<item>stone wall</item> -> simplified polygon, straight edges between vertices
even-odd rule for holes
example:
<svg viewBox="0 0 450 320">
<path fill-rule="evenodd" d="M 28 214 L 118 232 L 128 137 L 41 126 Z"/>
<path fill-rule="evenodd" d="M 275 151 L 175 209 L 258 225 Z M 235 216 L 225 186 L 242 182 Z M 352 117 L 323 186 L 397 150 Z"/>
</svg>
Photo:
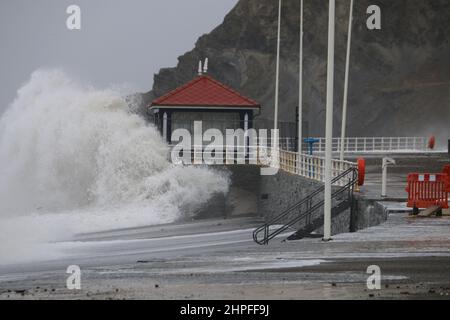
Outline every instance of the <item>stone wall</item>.
<svg viewBox="0 0 450 320">
<path fill-rule="evenodd" d="M 285 172 L 280 170 L 275 176 L 261 176 L 259 166 L 235 165 L 232 166 L 216 166 L 213 170 L 226 170 L 230 175 L 230 192 L 226 195 L 218 194 L 211 199 L 195 213 L 195 218 L 199 219 L 208 218 L 230 218 L 242 216 L 258 216 L 267 221 L 272 219 L 322 186 L 322 183 Z M 356 192 L 352 209 L 344 211 L 332 220 L 332 235 L 348 232 L 353 232 L 373 226 L 378 225 L 387 219 L 387 213 L 384 207 L 376 201 L 365 199 Z M 312 217 L 314 219 L 323 214 L 323 210 L 319 209 Z M 293 228 L 301 228 L 304 224 L 303 220 Z M 317 201 L 323 200 L 323 192 L 317 196 Z M 323 231 L 322 227 L 315 231 L 320 235 Z"/>
<path fill-rule="evenodd" d="M 307 196 L 321 186 L 322 183 L 281 171 L 277 175 L 271 176 L 262 176 L 261 178 L 258 202 L 258 214 L 263 217 L 268 221 L 281 213 Z M 382 205 L 375 201 L 367 200 L 355 192 L 355 196 L 352 210 L 348 209 L 340 214 L 332 220 L 332 235 L 348 232 L 353 232 L 373 226 L 378 225 L 387 219 L 387 213 Z M 323 210 L 319 210 L 311 217 L 314 219 L 323 214 Z M 323 228 L 320 228 L 315 232 L 319 234 L 323 233 Z M 318 195 L 318 200 L 323 199 L 323 193 Z M 304 222 L 302 222 L 295 227 L 302 227 Z"/>
<path fill-rule="evenodd" d="M 350 231 L 353 232 L 375 226 L 380 224 L 387 220 L 388 212 L 385 207 L 376 200 L 371 200 L 367 199 L 357 194 L 355 196 L 355 209 L 352 215 L 350 223 Z"/>
<path fill-rule="evenodd" d="M 307 196 L 312 192 L 321 186 L 321 183 L 295 175 L 280 170 L 275 176 L 262 176 L 260 186 L 258 202 L 258 212 L 260 216 L 265 217 L 266 220 L 270 220 L 288 208 Z"/>
</svg>

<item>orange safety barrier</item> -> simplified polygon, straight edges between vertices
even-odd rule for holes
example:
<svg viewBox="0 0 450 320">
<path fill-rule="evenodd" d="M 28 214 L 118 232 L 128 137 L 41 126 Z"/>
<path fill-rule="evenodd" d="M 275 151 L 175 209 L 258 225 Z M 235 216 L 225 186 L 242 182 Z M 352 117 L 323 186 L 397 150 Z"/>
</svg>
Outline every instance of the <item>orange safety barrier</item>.
<svg viewBox="0 0 450 320">
<path fill-rule="evenodd" d="M 442 171 L 442 172 L 448 176 L 450 179 L 450 165 L 445 165 Z"/>
<path fill-rule="evenodd" d="M 448 175 L 443 173 L 433 174 L 423 174 L 413 173 L 408 175 L 408 185 L 406 189 L 408 193 L 408 202 L 407 206 L 413 208 L 428 208 L 434 206 L 438 206 L 444 209 L 449 209 L 448 201 L 449 185 Z"/>
<path fill-rule="evenodd" d="M 450 194 L 450 165 L 446 165 L 446 167 L 445 165 L 442 172 L 447 175 L 447 192 L 449 192 Z"/>
</svg>

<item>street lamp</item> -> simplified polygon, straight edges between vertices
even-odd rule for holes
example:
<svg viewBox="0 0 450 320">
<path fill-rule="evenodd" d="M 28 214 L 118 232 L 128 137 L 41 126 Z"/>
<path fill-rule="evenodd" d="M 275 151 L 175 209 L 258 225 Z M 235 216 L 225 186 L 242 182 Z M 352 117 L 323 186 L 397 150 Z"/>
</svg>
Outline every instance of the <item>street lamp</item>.
<svg viewBox="0 0 450 320">
<path fill-rule="evenodd" d="M 298 152 L 299 156 L 302 152 L 302 146 L 303 142 L 302 129 L 303 131 L 302 124 L 303 120 L 302 116 L 303 110 L 303 57 L 303 17 L 304 7 L 303 9 L 304 0 L 301 0 L 300 5 L 300 40 L 299 63 L 299 99 L 298 122 Z M 300 155 L 298 158 L 299 163 L 300 165 Z"/>
<path fill-rule="evenodd" d="M 281 32 L 281 18 L 282 4 L 282 0 L 279 0 L 278 17 L 278 23 L 277 44 L 276 69 L 276 73 L 275 94 L 275 100 L 274 121 L 274 130 L 276 131 L 278 128 L 278 116 L 279 94 L 279 84 L 280 54 Z"/>
<path fill-rule="evenodd" d="M 328 38 L 328 53 L 327 76 L 327 90 L 326 113 L 326 131 L 325 138 L 326 136 L 325 157 L 325 179 L 324 202 L 324 235 L 323 240 L 327 241 L 331 240 L 331 218 L 332 200 L 331 196 L 332 190 L 332 149 L 333 127 L 333 105 L 334 83 L 334 51 L 335 45 L 335 0 L 329 0 L 329 15 Z"/>
<path fill-rule="evenodd" d="M 340 148 L 340 160 L 343 161 L 344 159 L 344 152 L 345 144 L 344 142 L 346 134 L 346 126 L 348 94 L 348 90 L 349 68 L 350 61 L 351 41 L 352 34 L 353 12 L 354 0 L 351 0 L 350 7 L 349 19 L 348 32 L 347 46 L 346 61 L 345 73 L 344 90 L 343 100 L 342 121 L 341 135 Z"/>
</svg>

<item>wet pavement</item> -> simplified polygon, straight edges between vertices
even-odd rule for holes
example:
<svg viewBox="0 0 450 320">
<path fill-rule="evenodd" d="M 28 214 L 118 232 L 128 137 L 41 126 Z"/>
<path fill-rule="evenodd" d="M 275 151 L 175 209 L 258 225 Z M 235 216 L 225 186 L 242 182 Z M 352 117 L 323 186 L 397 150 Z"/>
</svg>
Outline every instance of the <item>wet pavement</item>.
<svg viewBox="0 0 450 320">
<path fill-rule="evenodd" d="M 150 231 L 146 236 L 148 241 L 143 247 L 140 242 L 127 240 L 122 243 L 123 249 L 140 249 L 126 254 L 126 250 L 113 252 L 106 258 L 109 246 L 97 241 L 88 241 L 70 260 L 58 262 L 74 263 L 82 251 L 82 290 L 68 290 L 64 287 L 67 276 L 62 265 L 49 263 L 46 269 L 42 263 L 40 270 L 16 273 L 2 272 L 0 278 L 0 299 L 123 299 L 316 299 L 448 299 L 450 284 L 450 218 L 410 218 L 407 213 L 390 214 L 387 223 L 358 232 L 337 235 L 332 242 L 323 242 L 319 239 L 306 239 L 299 241 L 281 242 L 281 237 L 267 246 L 258 246 L 251 241 L 251 230 L 240 220 L 241 230 L 204 233 L 206 238 L 199 238 L 198 233 L 179 237 L 157 235 L 153 240 L 158 241 L 158 252 L 152 249 Z M 378 265 L 381 269 L 381 290 L 369 290 L 366 283 L 368 278 L 367 269 L 369 265 Z M 203 230 L 207 231 L 211 223 L 202 222 Z M 120 230 L 121 237 L 127 230 Z M 167 239 L 167 251 L 163 246 Z M 169 233 L 171 226 L 165 226 Z M 181 228 L 173 224 L 174 229 Z"/>
</svg>

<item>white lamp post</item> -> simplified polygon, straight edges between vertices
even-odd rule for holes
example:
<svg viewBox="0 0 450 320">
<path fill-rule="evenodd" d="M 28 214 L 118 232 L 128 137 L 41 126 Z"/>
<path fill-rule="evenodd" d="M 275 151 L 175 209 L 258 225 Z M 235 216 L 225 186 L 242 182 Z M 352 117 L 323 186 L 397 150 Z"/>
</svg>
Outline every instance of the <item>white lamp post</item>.
<svg viewBox="0 0 450 320">
<path fill-rule="evenodd" d="M 282 0 L 279 0 L 278 17 L 278 21 L 277 44 L 276 69 L 275 95 L 274 120 L 274 129 L 272 135 L 272 151 L 271 153 L 272 167 L 279 168 L 279 141 L 278 118 L 279 96 L 279 84 L 280 62 L 280 54 L 281 32 L 281 20 L 282 4 Z"/>
<path fill-rule="evenodd" d="M 304 7 L 303 9 L 304 0 L 301 0 L 300 5 L 300 40 L 299 63 L 299 95 L 298 126 L 298 150 L 299 156 L 302 152 L 303 139 L 302 134 L 302 122 L 303 104 L 302 100 L 303 96 L 303 17 Z M 298 158 L 300 163 L 300 155 Z"/>
<path fill-rule="evenodd" d="M 340 150 L 340 161 L 344 160 L 344 154 L 346 130 L 347 111 L 348 93 L 349 66 L 350 62 L 351 42 L 352 34 L 353 12 L 354 0 L 351 0 L 350 7 L 349 19 L 348 32 L 347 46 L 346 61 L 345 73 L 344 90 L 343 100 L 342 123 L 341 133 Z"/>
<path fill-rule="evenodd" d="M 280 58 L 280 54 L 281 32 L 281 18 L 282 4 L 282 0 L 279 0 L 278 19 L 278 23 L 277 44 L 276 69 L 276 75 L 275 92 L 274 125 L 275 132 L 278 128 L 278 115 L 279 93 L 279 80 Z"/>
<path fill-rule="evenodd" d="M 325 161 L 325 180 L 324 203 L 324 236 L 323 240 L 327 241 L 331 240 L 331 218 L 332 200 L 331 196 L 332 190 L 332 149 L 333 127 L 333 105 L 334 83 L 334 65 L 335 31 L 335 0 L 329 0 L 329 16 L 328 39 L 328 53 L 327 76 L 327 90 L 326 113 L 326 132 Z"/>
</svg>

